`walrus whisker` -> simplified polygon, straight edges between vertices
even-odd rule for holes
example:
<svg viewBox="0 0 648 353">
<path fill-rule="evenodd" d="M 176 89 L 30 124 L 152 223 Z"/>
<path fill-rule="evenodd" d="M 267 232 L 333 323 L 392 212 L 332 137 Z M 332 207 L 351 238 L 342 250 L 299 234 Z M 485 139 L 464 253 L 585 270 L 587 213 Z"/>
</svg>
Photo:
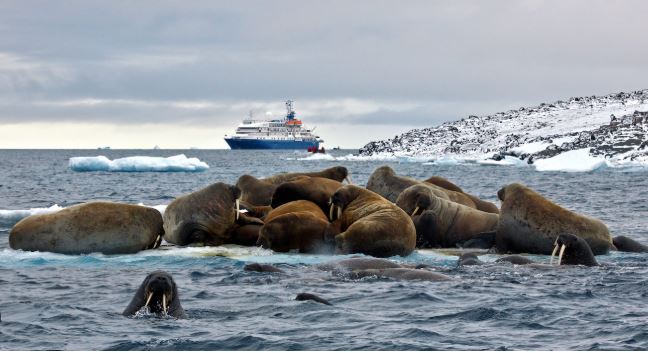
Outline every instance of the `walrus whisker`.
<svg viewBox="0 0 648 353">
<path fill-rule="evenodd" d="M 150 292 L 148 296 L 145 304 L 144 307 L 148 307 L 149 304 L 152 298 L 154 293 L 152 292 Z"/>
<path fill-rule="evenodd" d="M 556 242 L 555 245 L 555 246 L 552 252 L 550 260 L 550 265 L 554 264 L 553 263 L 554 257 L 556 254 L 558 250 L 559 246 Z"/>
<path fill-rule="evenodd" d="M 419 207 L 417 206 L 412 213 L 411 216 L 415 216 L 419 209 Z"/>
<path fill-rule="evenodd" d="M 329 220 L 332 221 L 333 221 L 333 214 L 335 205 L 332 203 L 330 204 L 329 215 Z"/>
<path fill-rule="evenodd" d="M 167 308 L 166 295 L 164 292 L 162 295 L 162 298 L 163 296 L 162 301 L 164 315 L 167 315 Z"/>
<path fill-rule="evenodd" d="M 563 255 L 566 248 L 566 246 L 567 245 L 563 244 L 560 250 L 559 256 L 558 259 L 558 266 L 560 266 Z"/>
<path fill-rule="evenodd" d="M 240 199 L 236 199 L 235 203 L 236 205 L 236 220 L 240 219 L 239 218 L 240 208 Z"/>
</svg>

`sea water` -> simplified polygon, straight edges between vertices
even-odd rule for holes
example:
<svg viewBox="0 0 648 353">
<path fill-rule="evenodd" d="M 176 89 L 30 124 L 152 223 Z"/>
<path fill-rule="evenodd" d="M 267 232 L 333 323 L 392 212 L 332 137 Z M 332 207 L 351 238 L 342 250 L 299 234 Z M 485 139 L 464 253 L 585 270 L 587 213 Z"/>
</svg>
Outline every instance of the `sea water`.
<svg viewBox="0 0 648 353">
<path fill-rule="evenodd" d="M 604 266 L 592 268 L 573 266 L 545 270 L 494 263 L 498 255 L 483 255 L 484 266 L 455 268 L 457 257 L 430 250 L 419 250 L 407 257 L 391 258 L 398 263 L 428 264 L 453 279 L 446 282 L 411 282 L 377 278 L 352 280 L 315 268 L 315 264 L 349 256 L 282 254 L 254 247 L 167 248 L 143 251 L 137 254 L 108 256 L 99 254 L 72 256 L 48 253 L 9 250 L 7 236 L 12 225 L 27 214 L 50 212 L 82 201 L 109 200 L 154 206 L 161 210 L 176 197 L 219 181 L 234 184 L 239 176 L 246 173 L 262 177 L 284 172 L 321 170 L 335 165 L 347 166 L 355 184 L 365 185 L 373 169 L 388 163 L 397 173 L 421 179 L 434 175 L 444 176 L 475 195 L 498 204 L 496 191 L 506 183 L 523 182 L 564 207 L 602 219 L 614 235 L 625 235 L 648 244 L 648 173 L 643 169 L 600 168 L 584 173 L 542 172 L 518 163 L 494 165 L 440 161 L 358 158 L 349 155 L 352 151 L 333 151 L 328 157 L 292 151 L 186 151 L 0 150 L 0 350 L 59 349 L 75 350 L 176 349 L 320 350 L 489 349 L 648 349 L 648 254 L 611 253 L 597 258 Z M 157 269 L 172 273 L 189 320 L 176 320 L 143 314 L 131 319 L 120 315 L 147 274 Z M 109 171 L 77 172 L 70 169 L 70 158 L 104 156 L 111 160 L 135 156 L 169 157 L 183 154 L 207 164 L 210 168 L 199 173 L 113 172 Z M 282 274 L 245 272 L 242 267 L 249 262 L 273 263 L 286 272 Z M 299 292 L 314 293 L 332 302 L 332 306 L 293 300 Z M 534 260 L 548 263 L 548 256 L 531 256 Z"/>
</svg>

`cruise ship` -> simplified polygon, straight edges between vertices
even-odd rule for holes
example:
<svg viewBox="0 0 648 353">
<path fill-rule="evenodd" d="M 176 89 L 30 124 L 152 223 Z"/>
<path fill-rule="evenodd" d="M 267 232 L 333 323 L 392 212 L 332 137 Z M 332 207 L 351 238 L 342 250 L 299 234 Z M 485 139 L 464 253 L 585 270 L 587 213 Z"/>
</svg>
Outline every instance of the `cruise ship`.
<svg viewBox="0 0 648 353">
<path fill-rule="evenodd" d="M 251 115 L 238 126 L 234 135 L 225 135 L 225 140 L 232 149 L 284 149 L 307 150 L 315 150 L 319 148 L 319 144 L 323 142 L 319 136 L 314 135 L 312 129 L 308 129 L 303 125 L 301 120 L 295 117 L 295 113 L 292 106 L 293 102 L 289 100 L 286 103 L 287 113 L 285 117 L 281 119 L 263 120 L 254 120 Z"/>
</svg>

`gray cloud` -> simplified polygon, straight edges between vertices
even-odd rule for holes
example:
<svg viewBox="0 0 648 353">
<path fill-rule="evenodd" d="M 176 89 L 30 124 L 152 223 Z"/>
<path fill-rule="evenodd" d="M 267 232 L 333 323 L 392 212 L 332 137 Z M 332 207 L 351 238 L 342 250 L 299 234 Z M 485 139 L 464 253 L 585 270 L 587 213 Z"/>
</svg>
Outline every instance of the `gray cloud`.
<svg viewBox="0 0 648 353">
<path fill-rule="evenodd" d="M 236 2 L 186 1 L 5 1 L 0 3 L 0 123 L 34 121 L 88 121 L 126 123 L 162 121 L 226 126 L 250 109 L 272 109 L 279 113 L 282 100 L 289 98 L 296 100 L 307 120 L 316 123 L 362 124 L 373 123 L 397 125 L 403 119 L 416 126 L 426 126 L 475 114 L 483 114 L 567 97 L 645 88 L 648 81 L 648 48 L 645 43 L 647 3 L 642 1 L 507 1 L 333 1 L 323 2 L 283 1 L 240 1 Z M 182 106 L 181 102 L 203 104 L 201 108 Z M 367 105 L 366 109 L 356 109 L 353 104 Z"/>
</svg>

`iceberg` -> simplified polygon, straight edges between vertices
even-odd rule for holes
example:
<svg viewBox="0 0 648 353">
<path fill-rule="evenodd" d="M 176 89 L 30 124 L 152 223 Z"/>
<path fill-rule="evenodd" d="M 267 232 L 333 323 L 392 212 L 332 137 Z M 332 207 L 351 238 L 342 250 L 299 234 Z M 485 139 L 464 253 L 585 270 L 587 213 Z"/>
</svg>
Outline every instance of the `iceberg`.
<svg viewBox="0 0 648 353">
<path fill-rule="evenodd" d="M 11 227 L 24 218 L 32 215 L 53 213 L 64 208 L 58 205 L 59 204 L 55 204 L 48 208 L 35 208 L 20 210 L 0 210 L 0 227 L 4 228 L 7 227 Z"/>
<path fill-rule="evenodd" d="M 562 153 L 554 157 L 535 161 L 534 164 L 537 171 L 552 171 L 575 172 L 586 172 L 591 171 L 608 166 L 608 162 L 602 157 L 591 156 L 589 153 L 590 148 L 583 148 Z"/>
<path fill-rule="evenodd" d="M 209 169 L 209 165 L 197 158 L 188 158 L 183 154 L 167 157 L 133 156 L 111 160 L 104 156 L 88 157 L 73 157 L 69 159 L 69 166 L 71 170 L 78 172 L 105 171 L 110 172 L 201 172 Z"/>
</svg>

